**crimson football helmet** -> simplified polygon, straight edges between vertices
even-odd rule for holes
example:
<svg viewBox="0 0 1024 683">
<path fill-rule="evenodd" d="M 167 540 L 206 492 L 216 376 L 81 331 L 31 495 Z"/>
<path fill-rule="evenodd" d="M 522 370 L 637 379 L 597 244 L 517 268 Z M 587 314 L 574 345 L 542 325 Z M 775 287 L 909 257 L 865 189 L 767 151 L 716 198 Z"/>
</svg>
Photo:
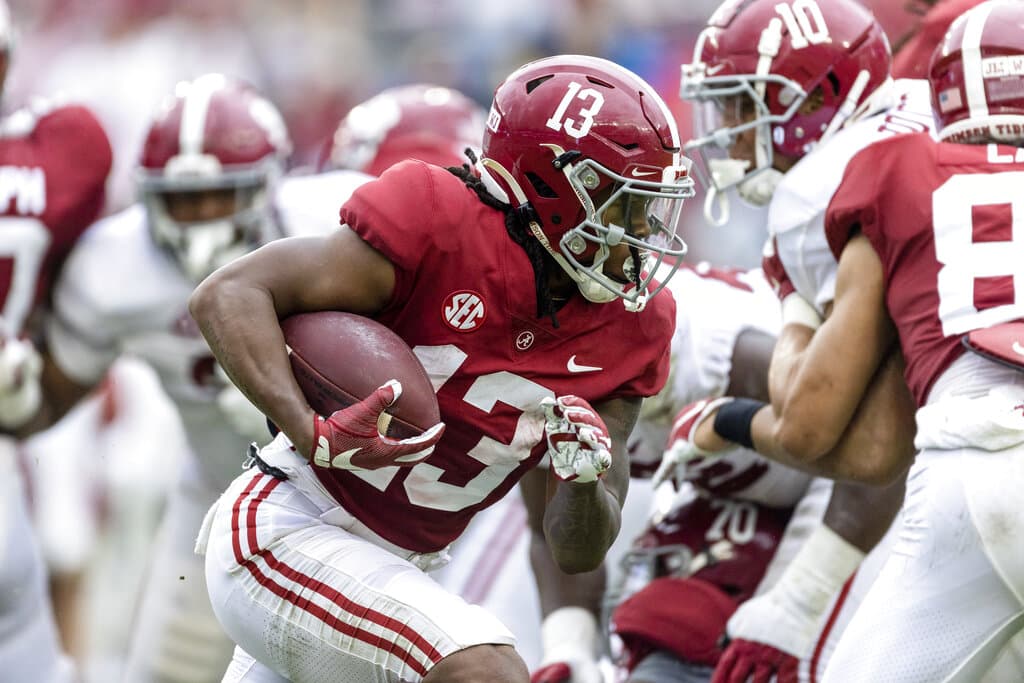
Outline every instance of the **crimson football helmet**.
<svg viewBox="0 0 1024 683">
<path fill-rule="evenodd" d="M 411 158 L 442 166 L 459 166 L 466 162 L 465 149 L 479 150 L 485 117 L 484 109 L 462 93 L 449 88 L 427 84 L 414 84 L 387 89 L 353 108 L 340 123 L 333 136 L 324 166 L 356 170 L 376 176 L 398 161 Z"/>
<path fill-rule="evenodd" d="M 272 190 L 291 148 L 283 120 L 276 107 L 247 84 L 220 74 L 207 74 L 189 82 L 178 83 L 174 95 L 166 100 L 153 119 L 144 143 L 137 175 L 138 188 L 148 216 L 150 230 L 157 244 L 168 251 L 191 280 L 198 282 L 215 269 L 280 234 L 272 214 Z M 199 197 L 199 192 L 234 191 L 234 214 L 214 220 L 176 221 L 168 210 L 168 198 L 186 196 Z"/>
<path fill-rule="evenodd" d="M 655 286 L 652 275 L 666 257 L 678 264 L 687 247 L 675 232 L 683 200 L 695 194 L 688 164 L 680 155 L 680 143 L 675 121 L 661 97 L 637 75 L 611 62 L 590 56 L 565 55 L 533 61 L 517 70 L 497 87 L 484 131 L 482 155 L 478 165 L 482 180 L 492 195 L 512 205 L 527 220 L 530 231 L 591 302 L 605 303 L 621 297 L 630 310 L 641 310 L 647 299 L 662 288 L 674 269 Z M 628 259 L 626 270 L 633 282 L 623 284 L 602 272 L 610 248 L 621 243 L 631 247 L 640 264 Z M 634 234 L 629 212 L 643 211 L 651 233 L 647 235 Z M 605 223 L 604 213 L 618 202 L 623 208 L 626 226 Z M 657 265 L 644 265 L 649 254 L 657 255 Z"/>
<path fill-rule="evenodd" d="M 870 11 L 854 0 L 728 0 L 719 7 L 697 39 L 692 63 L 682 65 L 681 98 L 696 101 L 695 136 L 684 149 L 699 151 L 712 195 L 735 185 L 745 200 L 756 205 L 767 204 L 782 174 L 773 168 L 775 153 L 797 160 L 862 112 L 870 96 L 889 79 L 892 59 L 886 36 Z M 741 133 L 755 130 L 754 160 L 728 159 L 727 154 Z"/>
<path fill-rule="evenodd" d="M 928 73 L 932 92 L 933 106 L 941 140 L 965 143 L 992 141 L 1016 143 L 1024 139 L 1024 35 L 1024 5 L 1017 0 L 993 0 L 975 7 L 962 15 L 954 22 L 933 54 Z"/>
</svg>

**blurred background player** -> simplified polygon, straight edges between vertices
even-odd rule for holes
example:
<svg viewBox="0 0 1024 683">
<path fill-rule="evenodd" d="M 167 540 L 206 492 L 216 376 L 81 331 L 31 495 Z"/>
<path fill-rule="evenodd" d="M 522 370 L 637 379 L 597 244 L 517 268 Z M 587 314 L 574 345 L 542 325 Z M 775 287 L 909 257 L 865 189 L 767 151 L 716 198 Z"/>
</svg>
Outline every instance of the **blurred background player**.
<svg viewBox="0 0 1024 683">
<path fill-rule="evenodd" d="M 194 284 L 217 265 L 282 234 L 270 204 L 288 149 L 287 133 L 274 107 L 249 87 L 214 73 L 180 85 L 152 122 L 139 164 L 138 180 L 141 202 L 94 225 L 69 257 L 54 294 L 55 314 L 47 326 L 47 366 L 43 406 L 32 427 L 43 427 L 60 418 L 94 388 L 121 353 L 131 353 L 153 367 L 181 417 L 192 453 L 177 474 L 154 550 L 134 629 L 125 680 L 212 681 L 221 673 L 230 654 L 209 611 L 199 564 L 189 551 L 206 502 L 216 497 L 216 485 L 239 467 L 246 444 L 258 435 L 258 416 L 233 397 L 189 319 L 184 303 Z"/>
<path fill-rule="evenodd" d="M 96 225 L 70 259 L 56 298 L 58 314 L 48 333 L 53 369 L 47 388 L 47 420 L 59 415 L 95 384 L 115 358 L 131 352 L 154 366 L 181 416 L 191 450 L 169 502 L 136 621 L 124 680 L 184 682 L 220 681 L 232 648 L 211 614 L 199 557 L 193 553 L 193 540 L 204 513 L 224 485 L 239 472 L 248 442 L 269 438 L 264 419 L 223 377 L 183 305 L 195 284 L 218 266 L 279 236 L 327 233 L 337 228 L 336 203 L 370 176 L 347 170 L 280 179 L 290 143 L 276 108 L 248 85 L 219 74 L 210 74 L 179 85 L 152 122 L 141 156 L 138 180 L 142 202 Z M 424 143 L 416 153 L 455 165 L 459 160 L 448 139 L 443 150 Z M 423 86 L 417 92 L 431 94 L 439 110 L 458 95 L 446 89 Z M 118 282 L 134 282 L 130 291 L 111 285 Z M 407 130 L 413 129 L 414 116 L 404 122 Z"/>
<path fill-rule="evenodd" d="M 102 209 L 112 158 L 109 141 L 93 114 L 83 107 L 38 100 L 29 108 L 20 110 L 0 121 L 0 195 L 6 199 L 0 210 L 0 241 L 3 245 L 4 266 L 0 272 L 0 320 L 5 340 L 0 353 L 0 426 L 7 434 L 16 431 L 31 419 L 39 405 L 41 361 L 32 342 L 18 337 L 36 335 L 49 303 L 52 285 L 70 248 Z M 0 446 L 0 590 L 0 670 L 5 678 L 63 683 L 74 679 L 70 663 L 60 651 L 47 592 L 45 572 L 30 524 L 16 458 L 16 442 L 5 437 Z M 0 84 L 5 77 L 11 58 L 13 30 L 7 4 L 0 2 Z"/>
</svg>

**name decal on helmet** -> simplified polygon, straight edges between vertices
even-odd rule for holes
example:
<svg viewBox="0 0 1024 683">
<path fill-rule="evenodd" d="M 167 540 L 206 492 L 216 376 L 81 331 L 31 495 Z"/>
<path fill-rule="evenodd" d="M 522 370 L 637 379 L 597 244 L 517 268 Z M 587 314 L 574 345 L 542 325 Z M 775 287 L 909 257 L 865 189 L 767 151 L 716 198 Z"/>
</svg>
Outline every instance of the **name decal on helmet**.
<svg viewBox="0 0 1024 683">
<path fill-rule="evenodd" d="M 448 326 L 459 332 L 470 332 L 480 327 L 486 318 L 486 310 L 483 299 L 478 293 L 467 290 L 461 290 L 453 293 L 446 297 L 442 312 L 443 318 Z"/>
</svg>

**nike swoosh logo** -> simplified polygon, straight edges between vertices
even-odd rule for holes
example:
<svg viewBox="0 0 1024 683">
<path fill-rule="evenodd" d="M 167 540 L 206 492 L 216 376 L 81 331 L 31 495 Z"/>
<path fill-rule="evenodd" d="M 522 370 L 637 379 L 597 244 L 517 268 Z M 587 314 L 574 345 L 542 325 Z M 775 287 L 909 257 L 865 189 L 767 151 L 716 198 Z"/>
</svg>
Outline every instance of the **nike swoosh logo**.
<svg viewBox="0 0 1024 683">
<path fill-rule="evenodd" d="M 633 177 L 643 177 L 647 176 L 656 175 L 660 172 L 656 171 L 641 171 L 635 168 L 630 172 Z"/>
<path fill-rule="evenodd" d="M 595 366 L 580 365 L 576 363 L 576 356 L 575 354 L 568 359 L 567 367 L 568 371 L 574 373 L 601 371 L 603 368 Z"/>
<path fill-rule="evenodd" d="M 1021 345 L 1019 341 L 1014 341 L 1011 348 L 1017 354 L 1024 357 L 1024 346 Z"/>
<path fill-rule="evenodd" d="M 708 76 L 713 76 L 724 68 L 726 66 L 723 64 L 719 64 L 706 68 L 705 73 Z"/>
</svg>

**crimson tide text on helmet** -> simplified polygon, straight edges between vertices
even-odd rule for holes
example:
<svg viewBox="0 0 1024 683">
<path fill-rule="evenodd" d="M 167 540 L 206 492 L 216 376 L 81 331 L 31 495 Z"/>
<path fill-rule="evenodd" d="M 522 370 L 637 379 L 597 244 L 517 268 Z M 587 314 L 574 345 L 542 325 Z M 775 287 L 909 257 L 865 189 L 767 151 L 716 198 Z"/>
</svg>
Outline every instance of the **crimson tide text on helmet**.
<svg viewBox="0 0 1024 683">
<path fill-rule="evenodd" d="M 485 115 L 483 108 L 459 91 L 431 84 L 412 84 L 387 89 L 353 108 L 340 123 L 333 136 L 325 163 L 326 167 L 350 169 L 377 175 L 399 161 L 412 158 L 441 166 L 458 166 L 466 162 L 465 149 L 479 150 Z"/>
<path fill-rule="evenodd" d="M 150 228 L 156 242 L 169 251 L 189 278 L 197 282 L 219 267 L 279 234 L 272 215 L 272 189 L 292 148 L 279 110 L 248 84 L 219 74 L 207 74 L 189 82 L 182 82 L 158 110 L 145 139 L 137 175 L 139 191 L 147 212 Z M 166 204 L 169 196 L 210 191 L 234 191 L 234 214 L 217 220 L 183 221 L 173 219 Z"/>
<path fill-rule="evenodd" d="M 518 69 L 497 87 L 484 132 L 482 156 L 477 167 L 489 192 L 528 217 L 529 229 L 590 302 L 606 303 L 621 297 L 630 310 L 638 310 L 665 285 L 664 281 L 651 290 L 654 270 L 667 258 L 677 263 L 687 249 L 675 231 L 682 203 L 694 193 L 687 161 L 680 156 L 680 143 L 675 121 L 661 97 L 637 75 L 609 61 L 589 56 L 563 55 L 534 61 Z M 627 261 L 627 275 L 634 281 L 624 284 L 602 273 L 610 248 L 622 243 L 634 249 L 634 258 Z M 634 207 L 646 215 L 650 235 L 634 234 L 628 219 L 625 226 L 605 223 L 604 212 L 619 202 L 628 217 Z M 657 256 L 657 264 L 644 264 L 648 254 Z"/>
<path fill-rule="evenodd" d="M 685 148 L 699 150 L 710 185 L 719 192 L 738 184 L 742 196 L 753 204 L 767 204 L 781 175 L 773 167 L 775 153 L 796 160 L 862 113 L 870 96 L 890 78 L 891 56 L 887 38 L 870 12 L 854 0 L 727 0 L 712 16 L 697 40 L 692 63 L 682 66 L 681 98 L 698 102 L 695 137 Z M 723 158 L 741 133 L 752 129 L 756 132 L 755 162 Z"/>
<path fill-rule="evenodd" d="M 929 69 L 929 77 L 939 138 L 945 141 L 966 143 L 1003 142 L 1018 144 L 1024 140 L 1024 5 L 1018 0 L 991 0 L 975 7 L 962 15 L 952 24 L 944 39 L 933 54 Z"/>
</svg>

